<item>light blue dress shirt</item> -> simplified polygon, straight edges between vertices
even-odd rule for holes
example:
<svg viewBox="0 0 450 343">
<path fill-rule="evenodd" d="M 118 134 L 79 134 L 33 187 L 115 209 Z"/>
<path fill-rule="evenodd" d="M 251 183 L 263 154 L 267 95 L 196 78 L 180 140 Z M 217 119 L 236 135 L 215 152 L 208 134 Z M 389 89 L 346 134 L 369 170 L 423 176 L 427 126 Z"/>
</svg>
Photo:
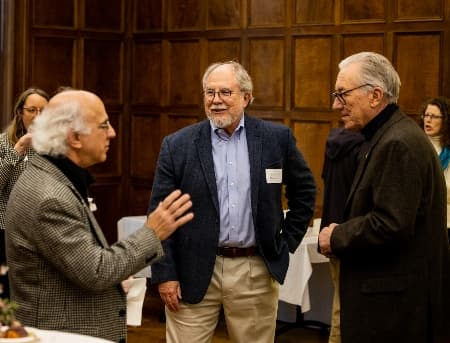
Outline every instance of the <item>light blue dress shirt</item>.
<svg viewBox="0 0 450 343">
<path fill-rule="evenodd" d="M 238 126 L 230 137 L 223 129 L 217 128 L 211 121 L 211 128 L 212 152 L 214 164 L 220 211 L 220 232 L 218 246 L 223 246 L 246 247 L 255 246 L 255 233 L 251 207 L 251 193 L 250 168 L 244 120 L 243 115 Z"/>
</svg>

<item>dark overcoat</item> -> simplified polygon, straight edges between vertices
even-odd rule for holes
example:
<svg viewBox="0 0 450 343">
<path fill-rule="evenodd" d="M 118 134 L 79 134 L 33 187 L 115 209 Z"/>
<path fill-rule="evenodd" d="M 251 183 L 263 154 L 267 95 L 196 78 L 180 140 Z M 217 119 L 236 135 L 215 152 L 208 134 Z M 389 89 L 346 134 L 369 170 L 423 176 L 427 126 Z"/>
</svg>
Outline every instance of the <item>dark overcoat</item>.
<svg viewBox="0 0 450 343">
<path fill-rule="evenodd" d="M 342 343 L 366 343 L 375 342 L 391 343 L 406 342 L 411 343 L 438 342 L 443 320 L 443 297 L 448 290 L 443 287 L 443 275 L 448 272 L 448 247 L 446 221 L 446 190 L 444 177 L 436 154 L 427 137 L 415 122 L 397 110 L 377 131 L 370 141 L 370 146 L 358 168 L 346 206 L 347 220 L 333 231 L 331 239 L 332 250 L 341 260 L 340 284 Z"/>
</svg>

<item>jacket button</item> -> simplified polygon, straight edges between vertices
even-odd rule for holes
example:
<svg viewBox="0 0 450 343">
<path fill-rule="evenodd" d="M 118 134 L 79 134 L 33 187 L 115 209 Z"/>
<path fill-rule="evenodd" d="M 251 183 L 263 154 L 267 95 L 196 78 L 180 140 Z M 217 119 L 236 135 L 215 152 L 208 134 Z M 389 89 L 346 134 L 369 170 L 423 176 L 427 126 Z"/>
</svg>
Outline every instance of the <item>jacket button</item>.
<svg viewBox="0 0 450 343">
<path fill-rule="evenodd" d="M 124 309 L 120 309 L 119 312 L 119 316 L 122 317 L 126 315 L 126 310 Z"/>
</svg>

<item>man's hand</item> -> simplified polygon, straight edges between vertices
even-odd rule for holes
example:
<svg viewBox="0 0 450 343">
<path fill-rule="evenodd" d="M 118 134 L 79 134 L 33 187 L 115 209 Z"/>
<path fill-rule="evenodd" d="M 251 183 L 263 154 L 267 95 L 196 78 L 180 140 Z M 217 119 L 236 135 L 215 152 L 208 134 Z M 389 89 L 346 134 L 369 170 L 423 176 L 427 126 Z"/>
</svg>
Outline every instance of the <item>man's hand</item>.
<svg viewBox="0 0 450 343">
<path fill-rule="evenodd" d="M 27 133 L 21 137 L 17 142 L 14 147 L 14 148 L 17 152 L 19 155 L 23 155 L 26 151 L 31 145 L 31 141 L 32 137 L 31 133 Z"/>
<path fill-rule="evenodd" d="M 333 230 L 339 225 L 335 223 L 331 223 L 329 226 L 325 227 L 320 231 L 319 236 L 319 243 L 320 253 L 328 257 L 332 256 L 333 254 L 331 247 L 331 237 Z"/>
<path fill-rule="evenodd" d="M 153 212 L 149 214 L 146 222 L 146 226 L 154 230 L 160 240 L 164 240 L 170 236 L 177 228 L 192 220 L 194 216 L 192 212 L 186 213 L 192 206 L 189 194 L 182 194 L 180 190 L 175 190 L 164 199 Z"/>
<path fill-rule="evenodd" d="M 158 284 L 158 290 L 161 298 L 169 310 L 176 313 L 179 309 L 179 299 L 181 299 L 181 291 L 180 286 L 178 281 L 169 281 Z"/>
</svg>

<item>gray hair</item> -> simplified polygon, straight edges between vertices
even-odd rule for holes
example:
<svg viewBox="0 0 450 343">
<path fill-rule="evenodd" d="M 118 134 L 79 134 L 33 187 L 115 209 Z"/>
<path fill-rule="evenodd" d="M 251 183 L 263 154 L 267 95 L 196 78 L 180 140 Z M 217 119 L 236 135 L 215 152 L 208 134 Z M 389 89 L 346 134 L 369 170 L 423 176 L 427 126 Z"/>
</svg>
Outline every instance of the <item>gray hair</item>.
<svg viewBox="0 0 450 343">
<path fill-rule="evenodd" d="M 203 75 L 202 82 L 203 90 L 206 91 L 206 83 L 207 79 L 212 72 L 219 67 L 224 65 L 228 65 L 232 67 L 233 71 L 235 72 L 236 78 L 239 84 L 241 91 L 249 94 L 250 98 L 249 105 L 254 101 L 253 94 L 253 84 L 252 80 L 250 76 L 246 70 L 240 63 L 233 61 L 228 61 L 226 62 L 219 62 L 211 64 L 206 70 Z"/>
<path fill-rule="evenodd" d="M 339 69 L 341 70 L 352 64 L 356 63 L 360 64 L 360 69 L 359 80 L 361 84 L 368 84 L 382 88 L 388 103 L 397 103 L 399 95 L 401 83 L 399 75 L 390 62 L 386 57 L 380 54 L 372 52 L 360 52 L 346 58 L 339 63 Z"/>
<path fill-rule="evenodd" d="M 46 154 L 54 157 L 67 155 L 68 147 L 67 136 L 70 130 L 77 133 L 84 134 L 89 134 L 90 130 L 83 116 L 80 103 L 76 101 L 66 101 L 52 105 L 46 106 L 40 115 L 35 118 L 30 128 L 32 135 L 32 147 L 40 154 Z"/>
</svg>

